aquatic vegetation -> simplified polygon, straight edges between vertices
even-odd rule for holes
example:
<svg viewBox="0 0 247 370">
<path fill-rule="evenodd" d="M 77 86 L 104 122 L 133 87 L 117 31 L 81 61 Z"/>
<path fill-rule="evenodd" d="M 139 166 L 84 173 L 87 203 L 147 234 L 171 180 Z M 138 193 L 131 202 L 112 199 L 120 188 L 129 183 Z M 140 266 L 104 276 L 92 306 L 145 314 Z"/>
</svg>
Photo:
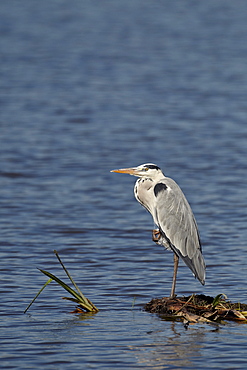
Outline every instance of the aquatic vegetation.
<svg viewBox="0 0 247 370">
<path fill-rule="evenodd" d="M 63 299 L 71 300 L 79 305 L 79 308 L 75 311 L 78 312 L 87 312 L 96 313 L 99 311 L 95 305 L 87 298 L 86 298 L 80 290 L 61 260 L 56 250 L 54 252 L 59 262 L 76 290 L 73 289 L 57 277 L 51 273 L 47 271 L 43 270 L 40 270 L 42 273 L 49 277 L 48 281 L 47 281 L 34 298 L 28 306 L 24 312 L 25 314 L 27 311 L 46 286 L 52 281 L 55 281 L 63 288 L 74 297 L 63 297 Z"/>
</svg>

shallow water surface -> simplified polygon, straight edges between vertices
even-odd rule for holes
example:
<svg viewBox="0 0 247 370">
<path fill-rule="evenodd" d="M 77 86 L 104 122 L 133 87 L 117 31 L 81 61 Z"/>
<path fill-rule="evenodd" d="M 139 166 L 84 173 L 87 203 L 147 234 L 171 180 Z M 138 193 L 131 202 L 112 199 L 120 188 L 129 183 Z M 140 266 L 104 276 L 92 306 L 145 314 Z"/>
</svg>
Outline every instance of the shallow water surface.
<svg viewBox="0 0 247 370">
<path fill-rule="evenodd" d="M 170 2 L 154 2 L 134 0 L 98 2 L 85 0 L 32 2 L 24 1 L 1 1 L 0 8 L 1 85 L 0 90 L 1 118 L 0 142 L 1 222 L 0 256 L 1 282 L 1 366 L 6 369 L 31 369 L 131 368 L 173 369 L 188 368 L 247 369 L 247 326 L 233 323 L 218 327 L 206 325 L 192 325 L 186 330 L 181 322 L 168 322 L 157 316 L 142 311 L 142 307 L 152 298 L 168 295 L 171 287 L 173 255 L 152 242 L 151 231 L 154 226 L 150 215 L 134 200 L 133 189 L 135 178 L 109 172 L 113 169 L 152 162 L 158 165 L 181 186 L 193 209 L 199 226 L 207 269 L 206 286 L 201 286 L 181 261 L 178 274 L 177 295 L 201 293 L 213 296 L 223 292 L 232 300 L 247 303 L 246 282 L 247 264 L 246 233 L 246 206 L 247 108 L 246 23 L 247 5 L 244 1 Z M 25 316 L 22 312 L 47 279 L 36 268 L 43 268 L 67 280 L 53 253 L 57 249 L 61 258 L 83 292 L 101 311 L 95 315 L 78 315 L 70 313 L 76 306 L 71 302 L 60 299 L 65 294 L 54 282 L 47 287 Z"/>
</svg>

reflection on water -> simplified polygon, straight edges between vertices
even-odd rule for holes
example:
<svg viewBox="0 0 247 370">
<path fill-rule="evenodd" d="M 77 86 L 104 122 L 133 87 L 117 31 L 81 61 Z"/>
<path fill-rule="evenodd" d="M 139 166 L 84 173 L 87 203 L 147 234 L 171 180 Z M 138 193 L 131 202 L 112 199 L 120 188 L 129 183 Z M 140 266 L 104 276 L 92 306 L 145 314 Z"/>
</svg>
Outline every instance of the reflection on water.
<svg viewBox="0 0 247 370">
<path fill-rule="evenodd" d="M 216 330 L 207 326 L 191 326 L 186 331 L 182 323 L 171 323 L 142 311 L 142 306 L 152 298 L 170 294 L 173 255 L 151 241 L 152 219 L 134 200 L 133 191 L 134 179 L 130 177 L 115 177 L 109 170 L 149 162 L 156 163 L 180 185 L 191 204 L 199 226 L 207 268 L 207 281 L 203 288 L 182 262 L 178 271 L 177 294 L 205 293 L 214 296 L 223 292 L 233 301 L 247 302 L 246 285 L 247 258 L 246 243 L 246 140 L 247 136 L 246 115 L 246 25 L 247 3 L 240 1 L 208 2 L 151 2 L 136 0 L 98 2 L 85 0 L 32 2 L 25 0 L 21 2 L 0 2 L 1 85 L 0 90 L 1 120 L 0 138 L 1 228 L 0 253 L 2 318 L 1 323 L 2 368 L 16 368 L 81 369 L 82 363 L 88 368 L 204 368 L 246 368 L 246 330 L 244 326 L 229 324 Z M 26 316 L 22 312 L 46 280 L 36 267 L 50 271 L 63 279 L 64 275 L 53 254 L 55 248 L 82 291 L 101 311 L 92 317 L 69 314 L 74 308 L 73 304 L 59 299 L 65 293 L 55 284 L 49 284 Z"/>
<path fill-rule="evenodd" d="M 142 364 L 142 366 L 151 367 L 155 369 L 160 369 L 165 367 L 176 368 L 183 368 L 185 367 L 194 368 L 195 364 L 193 360 L 195 358 L 200 362 L 202 345 L 205 338 L 204 330 L 200 328 L 196 328 L 193 333 L 186 333 L 187 340 L 185 341 L 184 335 L 181 331 L 181 327 L 177 330 L 177 323 L 170 323 L 169 328 L 171 333 L 167 335 L 162 329 L 148 334 L 152 337 L 152 342 L 145 347 L 141 346 L 138 348 L 130 346 L 130 349 L 138 353 L 138 363 Z"/>
</svg>

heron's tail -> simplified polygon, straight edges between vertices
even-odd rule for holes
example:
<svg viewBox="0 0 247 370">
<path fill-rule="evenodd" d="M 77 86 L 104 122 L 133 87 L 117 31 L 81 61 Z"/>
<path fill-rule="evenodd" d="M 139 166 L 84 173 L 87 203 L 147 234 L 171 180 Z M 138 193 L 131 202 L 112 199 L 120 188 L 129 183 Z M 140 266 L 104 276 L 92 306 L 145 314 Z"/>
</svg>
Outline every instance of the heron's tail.
<svg viewBox="0 0 247 370">
<path fill-rule="evenodd" d="M 192 258 L 189 258 L 189 256 L 184 256 L 180 253 L 177 253 L 183 260 L 188 267 L 190 268 L 194 275 L 201 283 L 203 286 L 205 283 L 205 273 L 206 267 L 204 259 L 202 254 L 200 250 L 198 248 Z"/>
</svg>

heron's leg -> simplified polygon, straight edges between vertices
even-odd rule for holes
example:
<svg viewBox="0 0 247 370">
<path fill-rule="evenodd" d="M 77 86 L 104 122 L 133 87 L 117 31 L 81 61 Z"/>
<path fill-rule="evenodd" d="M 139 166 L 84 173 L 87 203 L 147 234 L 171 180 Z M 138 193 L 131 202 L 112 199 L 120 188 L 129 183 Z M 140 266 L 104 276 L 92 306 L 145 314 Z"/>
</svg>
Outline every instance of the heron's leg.
<svg viewBox="0 0 247 370">
<path fill-rule="evenodd" d="M 175 291 L 176 281 L 178 266 L 179 258 L 174 252 L 174 269 L 172 285 L 171 293 L 170 298 L 174 298 L 175 296 Z"/>
<path fill-rule="evenodd" d="M 155 229 L 153 230 L 152 231 L 152 239 L 154 242 L 158 242 L 161 236 L 161 234 L 159 230 L 160 229 Z"/>
</svg>

